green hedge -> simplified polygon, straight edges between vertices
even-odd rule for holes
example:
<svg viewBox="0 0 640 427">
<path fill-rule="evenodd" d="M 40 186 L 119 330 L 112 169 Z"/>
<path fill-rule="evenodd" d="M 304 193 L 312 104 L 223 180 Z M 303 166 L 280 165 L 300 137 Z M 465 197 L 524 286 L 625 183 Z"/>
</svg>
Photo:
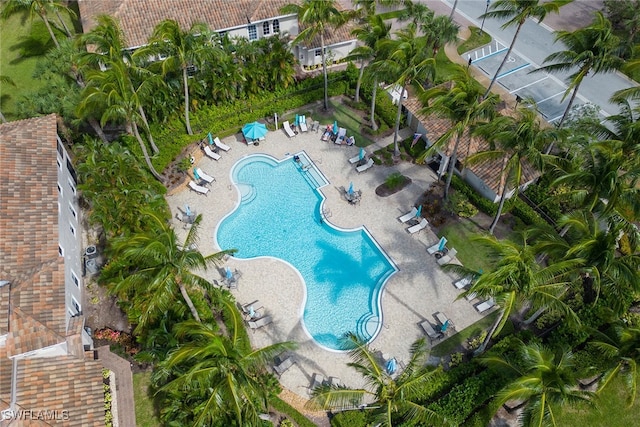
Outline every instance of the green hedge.
<svg viewBox="0 0 640 427">
<path fill-rule="evenodd" d="M 462 192 L 479 210 L 489 215 L 494 216 L 497 212 L 498 205 L 494 203 L 483 197 L 477 193 L 475 189 L 465 182 L 458 176 L 454 174 L 453 178 L 452 176 L 451 186 L 458 191 Z"/>
<path fill-rule="evenodd" d="M 316 424 L 312 422 L 301 413 L 280 398 L 277 397 L 270 399 L 269 404 L 275 409 L 280 412 L 284 413 L 287 417 L 292 419 L 299 427 L 316 427 Z"/>
</svg>

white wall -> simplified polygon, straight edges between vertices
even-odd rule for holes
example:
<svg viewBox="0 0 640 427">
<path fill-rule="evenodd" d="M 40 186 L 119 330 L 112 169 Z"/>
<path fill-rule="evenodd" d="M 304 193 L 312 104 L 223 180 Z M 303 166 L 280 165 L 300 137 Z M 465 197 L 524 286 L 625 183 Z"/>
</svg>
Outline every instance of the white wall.
<svg viewBox="0 0 640 427">
<path fill-rule="evenodd" d="M 310 49 L 302 45 L 297 45 L 294 50 L 294 54 L 300 63 L 300 65 L 307 68 L 316 66 L 317 68 L 321 67 L 322 61 L 322 56 L 319 54 L 315 54 L 320 52 L 320 48 L 316 48 Z M 356 40 L 350 40 L 348 41 L 342 42 L 331 45 L 325 47 L 327 59 L 336 62 L 346 57 L 356 46 Z"/>
</svg>

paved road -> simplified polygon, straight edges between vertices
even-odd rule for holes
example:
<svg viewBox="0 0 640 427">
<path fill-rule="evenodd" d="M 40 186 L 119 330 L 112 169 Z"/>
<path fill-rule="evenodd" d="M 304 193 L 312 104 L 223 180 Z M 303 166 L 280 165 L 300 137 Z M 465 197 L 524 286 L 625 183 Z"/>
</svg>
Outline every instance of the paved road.
<svg viewBox="0 0 640 427">
<path fill-rule="evenodd" d="M 559 29 L 571 30 L 589 24 L 593 11 L 598 9 L 603 0 L 578 0 L 562 9 L 561 15 L 548 18 L 542 25 L 529 19 L 523 27 L 514 48 L 514 58 L 518 61 L 529 64 L 528 70 L 519 74 L 523 80 L 522 84 L 513 81 L 516 76 L 509 74 L 511 81 L 504 84 L 506 89 L 515 94 L 514 87 L 521 87 L 526 85 L 524 75 L 542 64 L 547 56 L 555 51 L 564 50 L 563 46 L 554 42 L 553 30 L 549 25 Z M 619 111 L 616 105 L 610 104 L 609 99 L 615 91 L 636 85 L 620 73 L 610 73 L 585 78 L 578 92 L 582 102 L 590 102 L 600 106 L 604 116 L 615 114 Z M 483 21 L 477 18 L 485 12 L 487 3 L 483 0 L 458 0 L 455 19 L 460 25 L 467 25 L 471 24 L 480 27 Z M 506 46 L 510 44 L 516 28 L 500 29 L 503 22 L 492 19 L 486 19 L 483 28 L 500 44 Z M 425 3 L 439 14 L 449 14 L 454 0 L 424 0 Z M 564 84 L 566 75 L 554 74 L 546 83 L 555 81 L 553 92 Z M 553 109 L 557 110 L 562 104 L 555 95 L 556 102 Z M 536 87 L 528 86 L 528 92 L 537 92 Z M 558 119 L 549 112 L 549 120 Z M 540 102 L 546 98 L 535 99 Z"/>
</svg>

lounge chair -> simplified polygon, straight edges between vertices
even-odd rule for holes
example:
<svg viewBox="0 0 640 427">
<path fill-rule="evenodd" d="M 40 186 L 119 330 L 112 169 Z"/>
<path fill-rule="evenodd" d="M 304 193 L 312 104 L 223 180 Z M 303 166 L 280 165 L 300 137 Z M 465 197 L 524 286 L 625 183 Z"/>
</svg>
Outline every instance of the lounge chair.
<svg viewBox="0 0 640 427">
<path fill-rule="evenodd" d="M 210 147 L 205 145 L 204 150 L 205 154 L 209 157 L 217 161 L 217 159 L 218 161 L 221 157 L 222 156 L 212 150 Z"/>
<path fill-rule="evenodd" d="M 457 254 L 457 250 L 455 248 L 451 248 L 445 255 L 436 260 L 439 265 L 444 265 L 450 263 L 456 255 Z"/>
<path fill-rule="evenodd" d="M 410 212 L 409 212 L 398 218 L 399 221 L 403 223 L 405 223 L 411 219 L 415 217 L 418 211 L 416 207 L 413 207 Z"/>
<path fill-rule="evenodd" d="M 311 392 L 316 388 L 323 385 L 325 381 L 325 379 L 323 375 L 318 373 L 314 373 L 312 377 L 311 382 L 309 388 L 310 392 Z"/>
<path fill-rule="evenodd" d="M 342 144 L 346 137 L 346 129 L 344 128 L 339 128 L 339 130 L 336 138 L 334 142 L 336 144 Z"/>
<path fill-rule="evenodd" d="M 360 161 L 361 159 L 360 154 L 357 155 L 353 157 L 348 160 L 350 164 L 354 164 Z"/>
<path fill-rule="evenodd" d="M 464 277 L 464 278 L 457 280 L 459 281 L 454 282 L 454 286 L 459 289 L 463 289 L 464 288 L 472 283 L 472 279 L 469 277 Z"/>
<path fill-rule="evenodd" d="M 287 356 L 287 357 L 281 360 L 280 361 L 280 357 L 276 358 L 276 363 L 273 367 L 274 370 L 278 376 L 280 376 L 285 372 L 294 364 L 294 360 L 292 356 Z"/>
<path fill-rule="evenodd" d="M 465 298 L 467 301 L 471 301 L 477 297 L 477 293 L 475 292 L 473 292 L 465 296 Z"/>
<path fill-rule="evenodd" d="M 317 132 L 318 132 L 320 125 L 319 121 L 315 120 L 316 121 L 313 121 L 311 130 Z"/>
<path fill-rule="evenodd" d="M 215 146 L 224 151 L 227 152 L 231 149 L 231 147 L 221 142 L 221 140 L 217 136 L 214 140 L 214 142 Z"/>
<path fill-rule="evenodd" d="M 411 234 L 413 234 L 422 230 L 427 227 L 428 223 L 428 222 L 425 218 L 421 218 L 423 219 L 417 224 L 408 228 L 407 227 L 407 232 Z"/>
<path fill-rule="evenodd" d="M 239 303 L 238 302 L 238 307 L 244 315 L 249 316 L 249 318 L 259 318 L 258 314 L 259 310 L 263 309 L 263 305 L 259 305 L 259 302 L 260 301 L 256 300 L 252 302 L 243 305 Z"/>
<path fill-rule="evenodd" d="M 308 130 L 308 128 L 306 122 L 306 117 L 303 115 L 299 117 L 299 126 L 301 131 L 303 132 L 307 132 Z"/>
<path fill-rule="evenodd" d="M 475 307 L 478 312 L 482 313 L 490 309 L 495 306 L 495 302 L 493 298 L 489 298 L 489 299 L 476 305 Z"/>
<path fill-rule="evenodd" d="M 251 320 L 247 322 L 249 327 L 250 328 L 254 330 L 258 329 L 271 323 L 272 323 L 273 320 L 271 316 L 264 316 L 255 320 Z"/>
<path fill-rule="evenodd" d="M 442 237 L 437 243 L 427 249 L 427 252 L 432 255 L 440 251 L 445 248 L 445 247 L 447 240 L 445 237 Z"/>
<path fill-rule="evenodd" d="M 328 381 L 329 385 L 333 387 L 339 387 L 341 384 L 341 380 L 337 377 L 330 376 Z"/>
<path fill-rule="evenodd" d="M 195 169 L 200 179 L 201 179 L 207 183 L 211 183 L 216 180 L 215 179 L 215 178 L 209 175 L 203 171 L 199 168 L 197 168 Z"/>
<path fill-rule="evenodd" d="M 356 167 L 356 171 L 359 173 L 366 171 L 371 168 L 374 164 L 374 163 L 373 159 L 369 158 L 367 162 L 363 165 Z"/>
<path fill-rule="evenodd" d="M 435 318 L 437 319 L 440 324 L 440 326 L 444 326 L 446 324 L 450 326 L 451 324 L 450 320 L 448 318 L 445 314 L 441 312 L 437 312 L 436 314 L 435 312 Z"/>
<path fill-rule="evenodd" d="M 190 186 L 188 187 L 200 194 L 202 194 L 206 195 L 209 191 L 209 189 L 205 187 L 201 186 L 197 184 L 193 181 L 190 181 L 188 185 Z"/>
<path fill-rule="evenodd" d="M 429 321 L 426 320 L 420 323 L 421 327 L 427 335 L 431 340 L 434 340 L 442 338 L 443 334 L 441 332 L 437 332 L 434 328 Z"/>
<path fill-rule="evenodd" d="M 290 126 L 289 122 L 288 121 L 284 121 L 283 124 L 283 129 L 284 129 L 286 134 L 291 138 L 296 136 L 295 132 L 293 130 Z"/>
</svg>

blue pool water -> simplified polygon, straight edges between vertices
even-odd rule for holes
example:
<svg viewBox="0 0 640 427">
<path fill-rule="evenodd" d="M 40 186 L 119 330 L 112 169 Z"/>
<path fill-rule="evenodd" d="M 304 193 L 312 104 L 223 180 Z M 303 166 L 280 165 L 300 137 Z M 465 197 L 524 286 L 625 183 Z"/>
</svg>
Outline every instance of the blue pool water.
<svg viewBox="0 0 640 427">
<path fill-rule="evenodd" d="M 234 257 L 247 259 L 262 256 L 276 257 L 289 263 L 298 270 L 305 282 L 306 292 L 303 320 L 305 328 L 317 343 L 330 349 L 338 350 L 342 349 L 342 339 L 347 332 L 354 332 L 367 342 L 379 332 L 382 321 L 380 297 L 384 283 L 397 269 L 364 228 L 355 230 L 339 230 L 330 225 L 321 213 L 323 197 L 318 188 L 326 183 L 322 175 L 315 167 L 305 170 L 290 158 L 279 162 L 267 155 L 252 155 L 238 162 L 232 170 L 232 176 L 241 194 L 241 201 L 237 209 L 220 223 L 217 232 L 218 247 L 239 249 Z M 311 164 L 305 154 L 300 153 L 304 165 Z M 354 208 L 354 215 L 363 212 Z"/>
</svg>

